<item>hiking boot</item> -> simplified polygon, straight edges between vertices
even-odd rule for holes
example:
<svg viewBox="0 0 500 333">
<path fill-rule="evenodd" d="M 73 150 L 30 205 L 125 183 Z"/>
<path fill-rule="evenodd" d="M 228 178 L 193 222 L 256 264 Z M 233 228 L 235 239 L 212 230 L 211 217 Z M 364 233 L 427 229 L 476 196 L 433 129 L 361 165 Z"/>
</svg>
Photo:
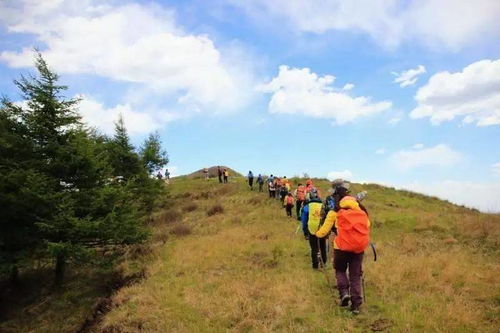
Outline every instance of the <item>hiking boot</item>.
<svg viewBox="0 0 500 333">
<path fill-rule="evenodd" d="M 349 305 L 350 299 L 350 295 L 346 295 L 348 294 L 341 296 L 340 306 L 343 307 L 347 307 Z"/>
<path fill-rule="evenodd" d="M 360 313 L 359 307 L 355 306 L 357 307 L 351 306 L 351 309 L 350 309 L 353 315 L 359 315 Z"/>
</svg>

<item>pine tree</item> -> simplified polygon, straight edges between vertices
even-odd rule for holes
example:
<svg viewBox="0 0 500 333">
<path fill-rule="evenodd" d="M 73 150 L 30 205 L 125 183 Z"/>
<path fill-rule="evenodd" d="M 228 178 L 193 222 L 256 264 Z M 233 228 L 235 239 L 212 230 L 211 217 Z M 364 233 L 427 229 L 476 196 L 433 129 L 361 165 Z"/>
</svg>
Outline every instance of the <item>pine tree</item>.
<svg viewBox="0 0 500 333">
<path fill-rule="evenodd" d="M 140 151 L 141 159 L 144 167 L 148 170 L 149 174 L 153 174 L 157 172 L 167 165 L 169 161 L 166 151 L 162 149 L 158 131 L 150 134 L 143 144 Z"/>
</svg>

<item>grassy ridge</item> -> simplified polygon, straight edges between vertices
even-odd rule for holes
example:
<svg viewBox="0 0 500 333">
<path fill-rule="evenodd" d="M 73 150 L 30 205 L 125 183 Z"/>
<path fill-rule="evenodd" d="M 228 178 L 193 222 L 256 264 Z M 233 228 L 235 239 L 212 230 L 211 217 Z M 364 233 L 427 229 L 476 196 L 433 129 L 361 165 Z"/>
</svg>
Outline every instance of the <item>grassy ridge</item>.
<svg viewBox="0 0 500 333">
<path fill-rule="evenodd" d="M 231 331 L 296 331 L 301 332 L 343 331 L 354 332 L 372 330 L 458 332 L 495 332 L 499 330 L 500 286 L 498 255 L 500 234 L 500 216 L 481 213 L 428 197 L 374 185 L 355 185 L 353 191 L 368 190 L 369 196 L 366 202 L 373 225 L 373 240 L 377 243 L 380 259 L 374 264 L 368 254 L 365 262 L 367 303 L 361 316 L 353 318 L 350 313 L 340 310 L 331 294 L 323 274 L 311 270 L 307 243 L 295 233 L 297 222 L 286 217 L 278 202 L 267 199 L 265 194 L 248 191 L 242 179 L 227 185 L 178 177 L 171 186 L 172 206 L 157 216 L 152 251 L 146 258 L 146 278 L 139 283 L 122 289 L 113 298 L 113 308 L 104 318 L 99 328 L 104 331 L 131 332 L 142 330 L 149 332 L 184 331 L 210 332 Z M 328 182 L 317 183 L 325 194 Z M 330 262 L 328 269 L 334 282 Z"/>
</svg>

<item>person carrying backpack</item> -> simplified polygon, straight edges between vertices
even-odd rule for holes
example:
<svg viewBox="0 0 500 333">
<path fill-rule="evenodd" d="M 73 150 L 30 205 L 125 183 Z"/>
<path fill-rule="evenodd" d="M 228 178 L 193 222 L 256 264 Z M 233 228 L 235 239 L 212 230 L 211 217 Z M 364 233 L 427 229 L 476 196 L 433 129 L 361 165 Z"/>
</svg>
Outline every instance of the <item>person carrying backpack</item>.
<svg viewBox="0 0 500 333">
<path fill-rule="evenodd" d="M 309 193 L 309 200 L 302 209 L 302 215 L 301 219 L 302 223 L 302 228 L 305 239 L 309 241 L 311 252 L 312 269 L 318 269 L 319 264 L 318 259 L 318 254 L 321 254 L 321 260 L 323 265 L 327 263 L 326 240 L 325 236 L 321 237 L 316 236 L 317 231 L 320 229 L 320 223 L 322 207 L 322 202 L 318 195 L 317 189 L 312 188 Z"/>
<path fill-rule="evenodd" d="M 264 181 L 263 176 L 260 174 L 259 174 L 257 179 L 257 183 L 259 186 L 259 192 L 262 192 L 263 191 L 263 187 Z"/>
<path fill-rule="evenodd" d="M 297 220 L 301 221 L 301 209 L 305 200 L 305 186 L 304 186 L 300 183 L 299 182 L 297 189 L 295 190 L 296 206 L 296 212 Z"/>
<path fill-rule="evenodd" d="M 335 209 L 329 212 L 322 227 L 315 233 L 316 237 L 323 237 L 333 230 L 336 235 L 333 241 L 334 253 L 334 266 L 341 306 L 346 307 L 351 302 L 351 310 L 353 314 L 359 314 L 359 309 L 363 301 L 362 292 L 362 264 L 364 251 L 369 244 L 370 238 L 370 222 L 365 208 L 357 201 L 355 197 L 349 195 L 348 185 L 336 185 L 334 194 L 336 205 Z"/>
<path fill-rule="evenodd" d="M 218 168 L 217 170 L 219 183 L 222 183 L 223 182 L 222 178 L 223 174 L 222 170 L 220 166 L 216 167 Z"/>
<path fill-rule="evenodd" d="M 285 196 L 284 200 L 283 205 L 286 211 L 288 217 L 292 217 L 292 210 L 294 206 L 294 198 L 290 192 Z"/>
<path fill-rule="evenodd" d="M 268 184 L 269 197 L 271 198 L 275 198 L 276 194 L 275 182 L 273 181 L 269 181 Z"/>
<path fill-rule="evenodd" d="M 170 178 L 170 173 L 167 168 L 165 171 L 165 183 L 168 184 L 169 184 Z"/>
<path fill-rule="evenodd" d="M 253 189 L 253 184 L 254 176 L 252 172 L 253 171 L 249 171 L 247 178 L 248 176 L 248 183 L 251 189 L 252 191 Z"/>
</svg>

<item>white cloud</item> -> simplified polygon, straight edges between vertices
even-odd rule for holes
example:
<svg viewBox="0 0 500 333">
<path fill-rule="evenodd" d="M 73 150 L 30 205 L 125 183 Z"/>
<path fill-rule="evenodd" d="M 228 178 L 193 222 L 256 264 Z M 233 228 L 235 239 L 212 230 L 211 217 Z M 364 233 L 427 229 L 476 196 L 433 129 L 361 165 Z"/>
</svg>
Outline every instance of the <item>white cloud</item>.
<svg viewBox="0 0 500 333">
<path fill-rule="evenodd" d="M 444 121 L 450 121 L 457 117 L 463 117 L 463 123 L 475 123 L 479 126 L 495 125 L 500 124 L 500 59 L 495 61 L 489 60 L 482 60 L 469 65 L 460 72 L 454 73 L 442 72 L 432 75 L 427 84 L 419 89 L 415 97 L 418 104 L 416 108 L 410 112 L 410 116 L 415 119 L 429 117 L 432 124 L 438 124 Z"/>
<path fill-rule="evenodd" d="M 393 47 L 404 41 L 417 41 L 423 44 L 439 49 L 446 48 L 456 50 L 470 44 L 484 40 L 488 37 L 498 36 L 500 29 L 498 17 L 500 16 L 500 3 L 495 0 L 464 0 L 460 1 L 452 0 L 415 0 L 411 1 L 397 0 L 378 1 L 366 0 L 297 0 L 293 1 L 285 0 L 250 0 L 244 1 L 226 0 L 245 9 L 251 15 L 259 20 L 259 24 L 270 22 L 279 22 L 279 30 L 288 24 L 289 28 L 294 30 L 319 34 L 334 30 L 341 31 L 349 31 L 367 34 L 382 45 Z"/>
<path fill-rule="evenodd" d="M 351 171 L 346 169 L 347 170 L 341 171 L 332 171 L 328 173 L 327 178 L 332 181 L 336 179 L 352 180 L 352 173 Z"/>
<path fill-rule="evenodd" d="M 268 106 L 269 113 L 303 114 L 317 118 L 327 118 L 334 119 L 337 124 L 343 124 L 351 122 L 360 117 L 366 116 L 382 112 L 390 109 L 392 105 L 390 101 L 376 102 L 371 102 L 370 98 L 362 96 L 360 97 L 352 97 L 346 92 L 332 87 L 335 77 L 331 75 L 319 76 L 315 73 L 311 72 L 309 68 L 290 68 L 287 66 L 283 65 L 279 67 L 279 74 L 269 82 L 258 86 L 257 90 L 267 93 L 273 93 Z"/>
<path fill-rule="evenodd" d="M 400 87 L 404 88 L 405 87 L 415 84 L 418 79 L 418 76 L 424 73 L 426 73 L 426 69 L 423 65 L 419 65 L 417 68 L 404 71 L 400 73 L 393 72 L 391 73 L 397 77 L 394 80 L 395 83 L 399 83 Z"/>
<path fill-rule="evenodd" d="M 172 12 L 158 5 L 125 4 L 115 7 L 104 5 L 100 1 L 51 0 L 40 5 L 40 1 L 24 0 L 20 6 L 5 8 L 6 4 L 0 5 L 0 11 L 9 9 L 10 16 L 1 18 L 9 32 L 34 34 L 39 42 L 43 44 L 43 54 L 47 61 L 58 73 L 91 74 L 145 87 L 150 91 L 160 95 L 166 95 L 180 104 L 193 106 L 194 109 L 211 110 L 235 109 L 247 100 L 245 85 L 252 86 L 244 81 L 250 76 L 236 59 L 225 57 L 208 36 L 188 34 L 175 25 Z M 34 61 L 31 46 L 19 51 L 3 51 L 0 55 L 0 60 L 12 67 L 30 67 Z"/>
<path fill-rule="evenodd" d="M 399 123 L 402 119 L 401 117 L 397 116 L 395 117 L 393 117 L 387 122 L 391 125 L 395 125 Z"/>
<path fill-rule="evenodd" d="M 161 128 L 164 124 L 177 118 L 178 116 L 170 113 L 160 112 L 139 112 L 134 110 L 130 104 L 119 104 L 111 108 L 105 108 L 103 104 L 90 97 L 80 96 L 82 98 L 78 108 L 83 118 L 84 122 L 99 129 L 108 135 L 114 133 L 114 122 L 117 121 L 120 114 L 122 115 L 127 129 L 131 135 L 148 133 Z"/>
<path fill-rule="evenodd" d="M 390 156 L 390 160 L 396 168 L 403 171 L 424 166 L 445 167 L 450 166 L 458 162 L 462 159 L 462 155 L 444 144 L 439 144 L 435 146 L 428 148 L 416 150 L 402 150 L 395 153 Z"/>
<path fill-rule="evenodd" d="M 375 152 L 375 154 L 377 154 L 381 155 L 386 153 L 386 152 L 385 148 L 379 148 L 381 149 L 377 149 Z"/>
<path fill-rule="evenodd" d="M 490 183 L 483 183 L 464 181 L 445 180 L 440 182 L 430 183 L 422 183 L 416 182 L 404 185 L 396 186 L 397 188 L 409 190 L 439 197 L 439 198 L 447 200 L 456 204 L 464 205 L 470 207 L 476 208 L 484 212 L 500 212 L 500 183 L 496 182 Z"/>
<path fill-rule="evenodd" d="M 342 89 L 343 90 L 348 91 L 353 89 L 354 88 L 354 84 L 350 83 L 347 83 L 347 85 L 346 83 Z"/>
<path fill-rule="evenodd" d="M 492 170 L 495 175 L 499 175 L 500 177 L 500 162 L 496 163 L 491 166 Z"/>
<path fill-rule="evenodd" d="M 423 149 L 424 147 L 425 146 L 421 143 L 418 143 L 412 146 L 414 147 L 411 148 L 415 149 L 419 150 L 417 149 Z"/>
</svg>

